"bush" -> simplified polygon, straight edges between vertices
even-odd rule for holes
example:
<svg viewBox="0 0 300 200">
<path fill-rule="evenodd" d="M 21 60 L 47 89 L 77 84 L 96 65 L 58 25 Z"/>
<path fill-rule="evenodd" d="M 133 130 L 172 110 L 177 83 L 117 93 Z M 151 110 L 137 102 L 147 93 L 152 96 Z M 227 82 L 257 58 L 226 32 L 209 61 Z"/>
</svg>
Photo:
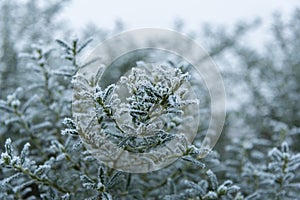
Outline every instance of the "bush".
<svg viewBox="0 0 300 200">
<path fill-rule="evenodd" d="M 178 160 L 165 168 L 148 173 L 126 173 L 100 164 L 92 153 L 83 144 L 84 132 L 76 120 L 71 117 L 72 89 L 80 86 L 82 94 L 94 104 L 95 123 L 103 135 L 118 146 L 134 153 L 148 152 L 157 146 L 167 144 L 169 140 L 181 136 L 174 133 L 180 128 L 183 110 L 186 106 L 198 104 L 194 99 L 185 98 L 186 85 L 189 75 L 175 63 L 157 68 L 149 66 L 141 62 L 137 65 L 146 65 L 144 69 L 139 68 L 122 77 L 120 82 L 102 88 L 91 82 L 74 75 L 80 69 L 92 63 L 80 63 L 78 58 L 91 43 L 91 39 L 82 42 L 75 38 L 68 42 L 56 40 L 56 48 L 50 48 L 41 43 L 33 45 L 26 53 L 19 53 L 18 62 L 26 69 L 21 77 L 17 79 L 18 87 L 0 102 L 0 135 L 2 148 L 0 163 L 0 199 L 7 199 L 248 199 L 297 199 L 300 186 L 300 156 L 297 143 L 299 136 L 298 119 L 293 119 L 295 114 L 299 115 L 299 108 L 294 104 L 295 96 L 300 96 L 295 83 L 299 69 L 289 83 L 292 88 L 287 98 L 274 91 L 274 82 L 267 84 L 270 79 L 264 76 L 269 73 L 257 66 L 258 57 L 247 48 L 231 43 L 227 46 L 233 47 L 234 52 L 238 52 L 252 72 L 258 69 L 261 76 L 250 76 L 242 77 L 249 84 L 261 79 L 275 95 L 271 97 L 252 85 L 253 96 L 248 100 L 253 100 L 257 116 L 246 117 L 242 120 L 252 131 L 244 137 L 235 133 L 225 138 L 221 138 L 218 149 L 225 151 L 220 155 L 215 150 L 202 160 L 198 158 L 200 141 L 196 138 L 194 145 L 183 146 Z M 299 62 L 292 62 L 297 56 L 291 57 L 285 56 L 283 60 L 290 59 L 285 72 L 289 74 L 299 68 Z M 235 123 L 243 113 L 252 112 L 249 106 L 241 111 L 230 113 L 231 124 Z M 122 104 L 117 91 L 121 86 L 129 91 L 127 104 Z M 124 129 L 140 133 L 152 131 L 154 134 L 141 139 L 129 134 Z M 273 98 L 278 99 L 275 107 L 269 104 L 266 115 L 261 116 L 258 110 L 272 102 Z M 133 122 L 124 121 L 121 127 L 115 120 L 121 115 L 129 116 Z M 267 63 L 271 68 L 275 65 L 267 54 Z M 284 112 L 279 110 L 284 107 L 289 111 L 286 119 Z M 158 115 L 163 116 L 163 123 L 154 117 Z M 288 80 L 289 75 L 283 75 L 282 83 Z M 276 37 L 281 36 L 280 31 L 276 25 Z M 299 18 L 299 11 L 295 11 L 295 20 Z M 295 49 L 300 46 L 295 43 L 291 48 Z M 274 74 L 279 77 L 277 69 L 273 69 Z M 230 81 L 235 80 L 235 76 L 229 76 Z M 288 25 L 288 30 L 297 30 Z M 217 56 L 222 56 L 221 52 L 226 51 L 222 49 Z M 266 126 L 261 127 L 263 119 Z M 87 85 L 95 90 L 86 89 Z M 263 105 L 255 101 L 264 101 Z M 85 135 L 89 138 L 96 135 Z M 289 53 L 299 52 L 294 50 Z"/>
</svg>

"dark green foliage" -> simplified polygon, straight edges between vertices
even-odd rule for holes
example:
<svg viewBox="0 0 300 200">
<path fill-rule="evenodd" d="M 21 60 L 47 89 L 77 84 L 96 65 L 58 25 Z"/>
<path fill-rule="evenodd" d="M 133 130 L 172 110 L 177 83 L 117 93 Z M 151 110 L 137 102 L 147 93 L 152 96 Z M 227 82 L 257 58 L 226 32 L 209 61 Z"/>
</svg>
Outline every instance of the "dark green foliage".
<svg viewBox="0 0 300 200">
<path fill-rule="evenodd" d="M 11 43 L 22 30 L 10 35 L 13 29 L 2 20 L 5 27 L 2 31 L 1 49 L 7 49 L 0 59 L 7 65 L 13 65 L 13 70 L 5 70 L 1 77 L 1 84 L 5 81 L 3 74 L 11 80 L 17 67 L 21 66 L 21 76 L 17 76 L 11 85 L 1 85 L 0 116 L 0 141 L 1 145 L 0 174 L 0 199 L 188 199 L 245 199 L 249 200 L 262 199 L 294 200 L 299 198 L 300 182 L 299 125 L 299 57 L 299 10 L 296 10 L 290 21 L 285 22 L 276 14 L 272 29 L 273 39 L 262 53 L 240 42 L 244 33 L 258 24 L 239 24 L 232 33 L 221 30 L 206 29 L 210 39 L 209 50 L 217 61 L 222 63 L 227 54 L 233 55 L 238 65 L 237 71 L 224 70 L 225 83 L 229 85 L 227 90 L 229 94 L 236 95 L 234 86 L 240 86 L 249 95 L 237 110 L 229 110 L 228 123 L 218 144 L 220 152 L 212 151 L 206 158 L 199 160 L 197 155 L 201 154 L 201 136 L 206 133 L 200 129 L 193 146 L 188 144 L 181 158 L 172 164 L 160 170 L 149 173 L 139 174 L 121 172 L 107 167 L 99 162 L 84 146 L 79 136 L 81 131 L 77 123 L 71 116 L 71 93 L 74 81 L 87 91 L 90 82 L 82 77 L 73 77 L 79 69 L 86 67 L 99 60 L 92 60 L 87 63 L 81 63 L 79 57 L 91 43 L 91 38 L 83 42 L 79 39 L 57 40 L 51 43 L 51 48 L 42 44 L 54 41 L 49 35 L 45 36 L 44 43 L 33 44 L 29 38 L 21 52 Z M 134 152 L 146 152 L 159 145 L 163 145 L 177 135 L 171 132 L 180 126 L 183 107 L 197 102 L 180 99 L 185 92 L 174 94 L 189 77 L 180 70 L 176 69 L 177 83 L 164 70 L 162 79 L 152 79 L 144 75 L 143 79 L 138 79 L 143 73 L 134 69 L 130 75 L 121 77 L 121 81 L 86 93 L 95 104 L 97 122 L 106 135 L 118 145 Z M 155 107 L 162 107 L 166 114 L 171 115 L 171 122 L 164 124 L 164 128 L 141 140 L 133 135 L 126 135 L 122 130 L 135 130 L 141 125 L 151 125 L 151 110 Z M 116 112 L 126 112 L 133 119 L 135 127 L 125 126 L 119 127 L 114 121 Z M 116 92 L 123 85 L 129 90 L 127 102 L 129 106 L 122 110 Z M 8 12 L 7 7 L 15 5 L 3 0 L 0 4 L 2 10 Z M 24 28 L 24 32 L 30 37 L 34 37 L 38 31 L 30 31 Z M 13 16 L 5 15 L 1 12 L 1 19 L 13 20 Z M 98 71 L 95 75 L 94 83 L 98 80 L 102 72 Z M 35 1 L 28 1 L 27 6 L 34 8 Z M 169 61 L 173 67 L 177 65 L 175 61 Z M 42 13 L 50 12 L 50 8 L 44 9 Z M 106 74 L 114 74 L 113 70 Z"/>
</svg>

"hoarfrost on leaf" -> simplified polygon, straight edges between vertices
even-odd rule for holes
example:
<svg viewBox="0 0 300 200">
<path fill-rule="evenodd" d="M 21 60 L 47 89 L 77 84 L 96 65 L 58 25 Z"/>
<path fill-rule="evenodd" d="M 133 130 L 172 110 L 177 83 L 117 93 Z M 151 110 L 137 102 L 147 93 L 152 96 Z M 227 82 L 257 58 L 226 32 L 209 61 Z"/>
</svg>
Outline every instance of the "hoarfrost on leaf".
<svg viewBox="0 0 300 200">
<path fill-rule="evenodd" d="M 140 163 L 140 169 L 149 170 L 149 166 L 154 169 L 159 169 L 167 163 L 173 162 L 178 158 L 184 155 L 188 147 L 185 141 L 191 143 L 197 132 L 199 119 L 198 118 L 199 112 L 198 101 L 190 86 L 188 73 L 183 73 L 180 69 L 176 69 L 166 65 L 154 64 L 147 64 L 139 61 L 136 66 L 120 78 L 119 82 L 109 85 L 103 89 L 95 81 L 93 86 L 91 80 L 80 81 L 80 87 L 75 87 L 75 100 L 73 103 L 78 125 L 76 129 L 83 140 L 85 145 L 96 155 L 100 161 L 107 163 L 111 167 L 127 171 L 137 165 L 132 163 L 132 167 L 128 166 L 127 160 L 135 160 Z M 147 161 L 139 159 L 139 154 L 146 154 L 141 157 L 147 156 L 150 160 L 155 158 L 153 166 L 152 160 L 147 166 Z M 65 129 L 62 133 L 71 133 L 76 128 L 70 129 L 72 125 L 69 121 L 69 129 Z M 84 102 L 91 97 L 90 105 L 82 102 Z M 179 147 L 181 142 L 185 142 L 181 149 Z M 190 117 L 193 121 L 184 121 Z M 110 155 L 108 152 L 112 154 L 118 154 L 123 156 Z M 88 113 L 84 118 L 83 112 Z M 81 77 L 80 70 L 77 77 Z M 106 152 L 101 154 L 101 151 Z"/>
</svg>

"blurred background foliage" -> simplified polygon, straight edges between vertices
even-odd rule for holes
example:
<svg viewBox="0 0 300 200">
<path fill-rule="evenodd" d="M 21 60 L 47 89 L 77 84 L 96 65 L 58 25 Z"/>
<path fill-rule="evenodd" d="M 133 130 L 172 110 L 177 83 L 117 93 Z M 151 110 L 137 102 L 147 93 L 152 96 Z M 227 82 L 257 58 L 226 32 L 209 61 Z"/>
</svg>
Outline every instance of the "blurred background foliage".
<svg viewBox="0 0 300 200">
<path fill-rule="evenodd" d="M 72 186 L 65 190 L 43 180 L 33 176 L 33 182 L 27 182 L 29 174 L 18 181 L 11 181 L 11 187 L 1 194 L 3 199 L 29 198 L 21 192 L 25 188 L 31 188 L 30 196 L 42 199 L 43 186 L 53 188 L 52 199 L 59 199 L 65 194 L 69 194 L 71 199 L 92 196 L 100 197 L 92 191 L 96 190 L 104 198 L 109 197 L 134 199 L 153 198 L 179 199 L 184 197 L 194 199 L 222 199 L 221 196 L 214 197 L 212 191 L 219 195 L 220 186 L 230 188 L 229 183 L 224 183 L 228 178 L 241 189 L 231 188 L 234 195 L 227 195 L 225 199 L 238 199 L 244 197 L 250 199 L 295 199 L 300 197 L 295 195 L 300 188 L 300 175 L 296 171 L 300 164 L 299 154 L 300 148 L 300 108 L 299 104 L 300 94 L 300 10 L 296 7 L 287 20 L 283 18 L 279 12 L 275 13 L 268 30 L 269 39 L 263 43 L 262 49 L 258 49 L 247 43 L 252 32 L 262 28 L 260 20 L 238 23 L 232 27 L 205 25 L 199 30 L 186 31 L 182 20 L 174 21 L 174 29 L 184 33 L 203 43 L 205 48 L 220 68 L 225 83 L 228 105 L 226 123 L 223 132 L 214 152 L 202 161 L 206 165 L 206 169 L 180 161 L 163 170 L 147 174 L 123 174 L 117 184 L 108 182 L 114 178 L 114 170 L 105 169 L 108 181 L 105 192 L 98 188 L 83 189 L 82 180 L 68 181 Z M 59 133 L 64 127 L 62 123 L 63 118 L 71 115 L 71 92 L 70 78 L 79 66 L 84 65 L 81 61 L 85 54 L 72 54 L 70 59 L 66 60 L 59 45 L 54 40 L 58 38 L 67 41 L 71 48 L 76 49 L 76 44 L 84 44 L 84 40 L 92 37 L 93 41 L 86 49 L 86 53 L 100 42 L 126 28 L 122 21 L 117 21 L 114 28 L 107 29 L 90 24 L 77 33 L 80 40 L 73 37 L 75 31 L 57 16 L 71 0 L 52 0 L 43 2 L 34 0 L 23 1 L 15 0 L 1 0 L 0 5 L 0 98 L 2 99 L 0 109 L 0 145 L 3 147 L 7 138 L 11 138 L 15 144 L 15 151 L 19 152 L 27 141 L 31 144 L 30 158 L 40 165 L 53 157 L 58 160 L 59 154 L 64 154 L 65 165 L 57 161 L 54 172 L 47 172 L 53 183 L 58 182 L 68 176 L 87 176 L 91 183 L 101 183 L 96 179 L 98 163 L 92 158 L 87 159 L 85 147 L 78 147 L 77 151 L 70 151 L 81 144 L 76 138 L 63 136 Z M 150 59 L 146 52 L 126 56 L 112 64 L 123 67 L 124 71 L 137 61 Z M 4 180 L 15 173 L 1 166 L 0 178 Z M 116 73 L 112 66 L 105 78 L 110 81 Z M 213 186 L 217 183 L 209 168 L 218 176 L 219 185 Z M 168 62 L 177 65 L 179 60 L 168 58 Z M 26 183 L 20 191 L 13 188 L 22 183 Z M 199 135 L 205 132 L 205 125 L 199 129 Z M 205 100 L 205 106 L 209 111 L 209 100 Z M 125 182 L 125 186 L 118 186 L 119 182 Z M 199 139 L 195 139 L 195 144 L 200 143 Z M 290 163 L 290 171 L 286 170 Z"/>
</svg>

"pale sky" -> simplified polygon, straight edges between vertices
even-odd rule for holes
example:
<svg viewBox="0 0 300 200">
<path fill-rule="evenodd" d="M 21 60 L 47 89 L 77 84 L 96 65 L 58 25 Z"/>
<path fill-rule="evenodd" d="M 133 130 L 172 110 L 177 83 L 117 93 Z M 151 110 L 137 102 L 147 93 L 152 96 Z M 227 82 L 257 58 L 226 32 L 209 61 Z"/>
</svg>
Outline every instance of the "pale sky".
<svg viewBox="0 0 300 200">
<path fill-rule="evenodd" d="M 284 17 L 290 16 L 291 12 L 296 8 L 300 8 L 300 0 L 205 0 L 147 0 L 109 0 L 105 1 L 101 0 L 73 0 L 73 3 L 66 7 L 62 17 L 69 20 L 70 26 L 79 30 L 83 28 L 88 22 L 92 22 L 101 28 L 110 29 L 114 27 L 115 20 L 120 19 L 125 23 L 127 29 L 132 29 L 149 27 L 164 28 L 172 28 L 175 19 L 179 18 L 185 21 L 187 29 L 195 31 L 200 30 L 203 23 L 209 23 L 212 25 L 218 25 L 222 24 L 230 26 L 241 20 L 248 21 L 254 20 L 257 17 L 261 17 L 265 27 L 269 26 L 272 19 L 272 14 L 276 11 L 280 11 Z M 258 48 L 262 47 L 263 43 L 268 35 L 266 30 L 260 30 L 252 35 L 245 41 Z M 231 100 L 230 106 L 238 104 Z"/>
<path fill-rule="evenodd" d="M 262 17 L 265 22 L 269 23 L 271 14 L 275 11 L 280 11 L 285 15 L 295 8 L 300 6 L 300 0 L 212 0 L 185 0 L 153 0 L 149 1 L 143 0 L 110 0 L 106 1 L 100 0 L 74 0 L 71 4 L 65 8 L 64 13 L 62 17 L 69 19 L 70 25 L 78 30 L 90 21 L 101 27 L 110 29 L 112 28 L 116 19 L 122 19 L 125 23 L 127 28 L 131 29 L 145 27 L 150 27 L 171 28 L 173 23 L 174 19 L 179 18 L 183 19 L 186 23 L 188 29 L 198 30 L 203 22 L 232 25 L 239 20 L 250 20 L 258 16 Z"/>
</svg>

